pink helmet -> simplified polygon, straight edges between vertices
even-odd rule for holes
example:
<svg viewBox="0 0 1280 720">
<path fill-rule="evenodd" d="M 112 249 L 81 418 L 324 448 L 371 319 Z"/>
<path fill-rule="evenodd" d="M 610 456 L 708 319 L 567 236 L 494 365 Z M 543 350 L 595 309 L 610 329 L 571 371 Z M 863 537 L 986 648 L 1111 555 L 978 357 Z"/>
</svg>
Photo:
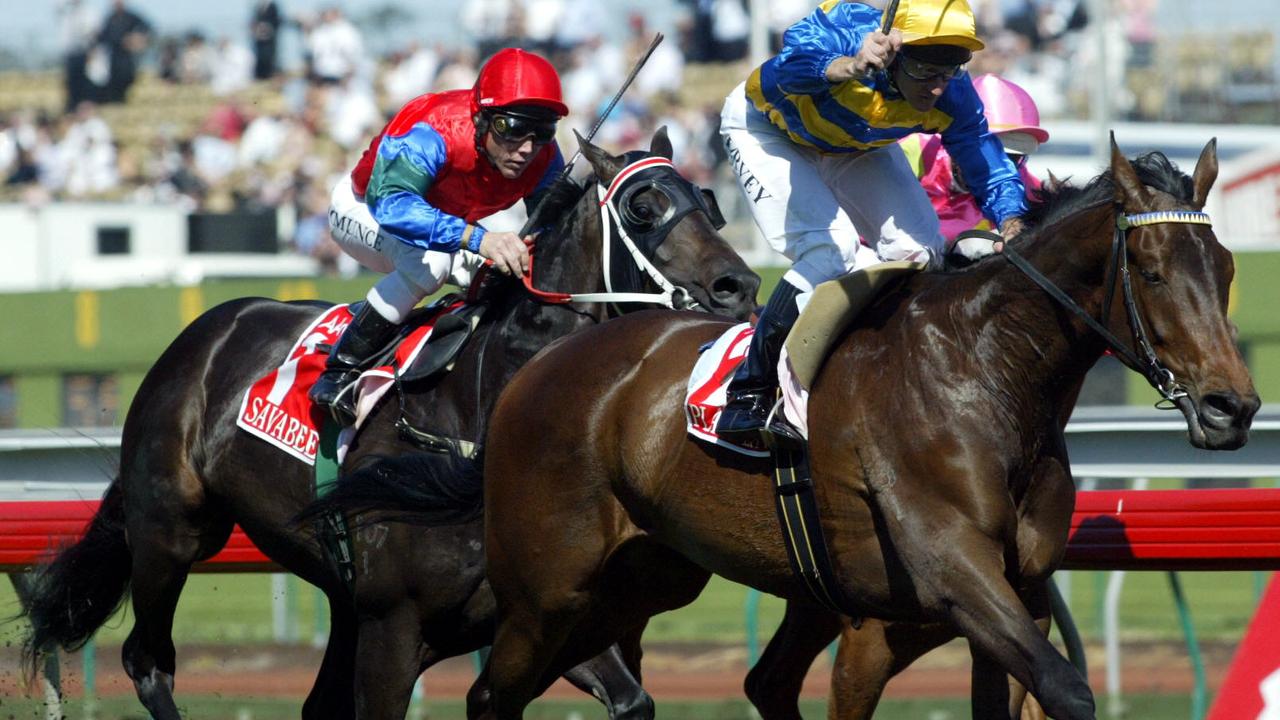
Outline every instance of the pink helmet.
<svg viewBox="0 0 1280 720">
<path fill-rule="evenodd" d="M 973 79 L 973 84 L 985 108 L 985 115 L 991 132 L 1011 141 L 1005 143 L 1008 150 L 1025 154 L 1035 151 L 1039 144 L 1048 141 L 1049 133 L 1039 126 L 1039 111 L 1034 101 L 1024 89 L 1009 81 L 989 73 Z"/>
</svg>

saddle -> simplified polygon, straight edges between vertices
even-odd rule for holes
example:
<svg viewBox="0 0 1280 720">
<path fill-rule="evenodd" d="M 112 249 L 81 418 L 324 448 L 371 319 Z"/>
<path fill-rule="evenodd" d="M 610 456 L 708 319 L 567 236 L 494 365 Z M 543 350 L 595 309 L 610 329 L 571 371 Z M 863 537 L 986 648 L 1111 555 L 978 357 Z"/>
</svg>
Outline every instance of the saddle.
<svg viewBox="0 0 1280 720">
<path fill-rule="evenodd" d="M 454 361 L 482 319 L 486 303 L 465 303 L 459 306 L 461 299 L 455 294 L 448 294 L 427 306 L 413 310 L 406 319 L 403 330 L 372 362 L 371 367 L 380 367 L 394 364 L 397 350 L 401 343 L 414 336 L 414 331 L 424 325 L 432 325 L 433 329 L 425 344 L 411 359 L 408 365 L 400 370 L 400 382 L 417 382 L 452 369 Z"/>
<path fill-rule="evenodd" d="M 834 342 L 845 328 L 874 300 L 895 283 L 924 269 L 926 264 L 907 261 L 894 261 L 879 264 L 818 285 L 795 323 L 784 344 L 794 377 L 806 391 L 810 389 Z"/>
</svg>

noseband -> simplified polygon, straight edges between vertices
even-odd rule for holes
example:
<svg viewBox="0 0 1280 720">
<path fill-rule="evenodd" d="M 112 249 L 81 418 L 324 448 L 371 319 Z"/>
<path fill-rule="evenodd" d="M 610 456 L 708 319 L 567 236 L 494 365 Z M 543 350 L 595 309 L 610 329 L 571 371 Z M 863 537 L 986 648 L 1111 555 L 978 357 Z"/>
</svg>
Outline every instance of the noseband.
<svg viewBox="0 0 1280 720">
<path fill-rule="evenodd" d="M 1164 409 L 1173 409 L 1188 400 L 1188 394 L 1172 373 L 1157 357 L 1140 318 L 1133 295 L 1127 260 L 1127 234 L 1130 229 L 1149 225 L 1173 223 L 1211 225 L 1209 215 L 1203 212 L 1178 210 L 1127 214 L 1117 207 L 1112 244 L 1105 283 L 1106 291 L 1100 321 L 1094 318 L 1065 293 L 1006 244 L 1002 254 L 1017 268 L 1063 306 L 1079 317 L 1093 330 L 1101 336 L 1113 352 L 1132 368 L 1141 373 L 1163 398 L 1155 406 Z M 1121 285 L 1127 319 L 1133 339 L 1133 348 L 1123 343 L 1102 324 L 1109 318 L 1117 280 Z"/>
<path fill-rule="evenodd" d="M 686 289 L 673 285 L 649 259 L 678 222 L 693 211 L 702 210 L 715 222 L 718 212 L 714 212 L 696 187 L 679 175 L 671 161 L 662 157 L 647 157 L 632 162 L 620 170 L 608 186 L 597 182 L 602 231 L 602 271 L 607 292 L 593 293 L 556 293 L 537 290 L 532 285 L 532 266 L 523 278 L 526 289 L 539 300 L 551 303 L 590 302 L 625 303 L 649 303 L 681 310 L 701 307 Z M 657 293 L 614 291 L 612 252 L 614 228 L 621 248 L 632 259 L 632 264 L 623 266 L 623 272 L 638 282 L 646 274 L 662 291 Z M 650 189 L 661 191 L 670 202 L 667 212 L 652 221 L 645 221 L 634 214 L 630 204 L 637 194 Z"/>
</svg>

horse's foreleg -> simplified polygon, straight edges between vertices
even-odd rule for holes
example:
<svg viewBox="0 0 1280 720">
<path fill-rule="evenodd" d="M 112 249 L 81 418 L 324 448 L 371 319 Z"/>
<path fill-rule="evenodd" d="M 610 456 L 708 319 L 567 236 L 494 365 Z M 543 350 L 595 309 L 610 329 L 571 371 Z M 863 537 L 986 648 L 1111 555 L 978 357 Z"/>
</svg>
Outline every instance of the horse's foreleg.
<svg viewBox="0 0 1280 720">
<path fill-rule="evenodd" d="M 1092 691 L 1077 671 L 1050 643 L 1007 578 L 1005 562 L 1006 544 L 996 539 L 1000 525 L 998 516 L 992 516 L 992 527 L 984 530 L 960 520 L 958 509 L 952 508 L 957 517 L 940 517 L 930 512 L 884 513 L 885 523 L 900 559 L 914 582 L 914 592 L 926 610 L 949 621 L 969 640 L 974 656 L 984 656 L 1031 691 L 1048 714 L 1058 720 L 1093 720 L 1095 713 Z M 975 687 L 974 717 L 1009 717 L 1009 688 L 1003 676 L 997 682 L 987 682 L 981 692 Z M 922 498 L 896 497 L 884 501 L 890 507 L 925 507 Z"/>
<path fill-rule="evenodd" d="M 1010 692 L 1010 715 L 1021 720 L 1046 720 L 1045 713 L 1033 696 L 1028 693 L 1026 689 L 1012 677 L 1008 677 Z M 1046 583 L 1040 583 L 1028 597 L 1026 604 L 1042 634 L 1047 638 L 1051 627 L 1050 607 Z"/>
<path fill-rule="evenodd" d="M 361 720 L 399 720 L 405 717 L 412 697 L 413 687 L 423 666 L 424 650 L 416 606 L 406 601 L 379 617 L 362 617 L 357 630 L 355 687 L 356 719 Z"/>
<path fill-rule="evenodd" d="M 608 709 L 610 720 L 647 720 L 654 717 L 654 707 L 652 699 L 642 687 L 624 659 L 621 649 L 615 644 L 599 655 L 570 669 L 564 677 L 577 687 L 600 700 Z"/>
<path fill-rule="evenodd" d="M 817 655 L 841 634 L 841 619 L 838 615 L 814 605 L 789 601 L 781 624 L 770 640 L 759 660 L 748 673 L 745 680 L 745 694 L 764 720 L 800 720 L 798 702 L 805 676 Z"/>
<path fill-rule="evenodd" d="M 935 589 L 945 613 L 970 642 L 975 659 L 974 717 L 1017 717 L 1017 710 L 1012 712 L 1009 685 L 1003 674 L 1008 673 L 1033 693 L 1050 716 L 1063 720 L 1093 720 L 1095 713 L 1092 694 L 1087 684 L 1072 665 L 1053 647 L 1005 578 L 998 560 L 982 561 L 993 556 L 980 550 L 975 553 L 948 559 L 951 572 L 946 572 Z M 950 547 L 968 547 L 972 551 L 981 545 L 956 543 Z"/>
<path fill-rule="evenodd" d="M 330 619 L 328 640 L 319 672 L 302 708 L 302 720 L 320 720 L 337 717 L 353 717 L 355 713 L 354 692 L 354 662 L 356 651 L 356 618 L 348 603 L 330 601 Z"/>
</svg>

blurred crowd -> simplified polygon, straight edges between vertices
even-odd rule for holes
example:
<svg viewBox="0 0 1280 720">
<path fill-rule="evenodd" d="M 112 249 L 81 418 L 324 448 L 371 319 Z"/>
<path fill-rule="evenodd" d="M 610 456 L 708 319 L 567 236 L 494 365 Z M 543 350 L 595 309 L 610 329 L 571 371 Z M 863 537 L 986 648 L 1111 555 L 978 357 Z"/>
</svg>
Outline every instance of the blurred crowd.
<svg viewBox="0 0 1280 720">
<path fill-rule="evenodd" d="M 195 212 L 291 210 L 286 232 L 296 250 L 317 257 L 331 270 L 351 270 L 328 237 L 326 216 L 330 188 L 350 168 L 371 137 L 405 101 L 423 92 L 471 86 L 484 59 L 500 47 L 519 46 L 542 52 L 561 70 L 567 102 L 573 113 L 560 127 L 567 156 L 574 150 L 571 128 L 586 133 L 655 33 L 643 11 L 613 18 L 598 0 L 473 0 L 459 5 L 457 23 L 464 33 L 455 45 L 411 43 L 392 49 L 370 42 L 368 32 L 335 5 L 314 13 L 289 12 L 288 0 L 247 0 L 245 30 L 238 36 L 208 38 L 199 28 L 166 37 L 123 0 L 58 0 L 66 104 L 61 112 L 20 109 L 0 116 L 0 172 L 6 197 L 38 201 L 101 198 L 185 204 Z M 595 140 L 614 151 L 646 146 L 657 126 L 667 126 L 681 171 L 698 184 L 717 186 L 723 161 L 717 129 L 722 93 L 698 98 L 685 85 L 687 64 L 727 68 L 725 91 L 746 76 L 750 29 L 747 0 L 677 0 L 680 12 L 675 35 L 660 45 Z M 971 0 L 988 47 L 970 63 L 970 73 L 997 72 L 1028 89 L 1049 118 L 1079 113 L 1073 97 L 1088 97 L 1078 68 L 1089 50 L 1085 0 Z M 212 100 L 194 130 L 178 132 L 161 120 L 152 136 L 124 143 L 112 133 L 111 106 L 130 107 L 138 73 L 154 73 L 155 83 L 207 89 Z M 1111 0 L 1116 13 L 1109 18 L 1126 64 L 1149 62 L 1156 0 Z M 768 26 L 774 49 L 787 25 L 813 10 L 813 0 L 770 0 Z M 283 34 L 296 32 L 302 58 L 281 58 Z M 620 21 L 625 22 L 625 41 L 600 33 Z"/>
</svg>

